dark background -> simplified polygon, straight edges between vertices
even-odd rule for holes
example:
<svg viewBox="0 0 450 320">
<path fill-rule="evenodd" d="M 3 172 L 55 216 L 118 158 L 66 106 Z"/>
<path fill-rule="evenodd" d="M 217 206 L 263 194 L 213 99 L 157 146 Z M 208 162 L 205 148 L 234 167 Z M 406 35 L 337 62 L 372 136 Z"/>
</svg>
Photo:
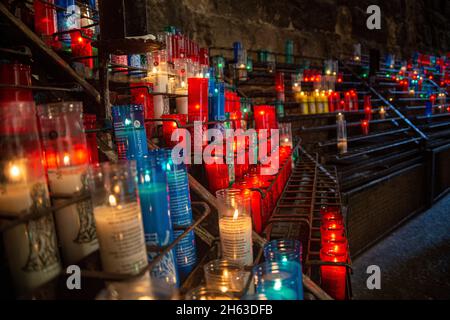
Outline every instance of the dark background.
<svg viewBox="0 0 450 320">
<path fill-rule="evenodd" d="M 392 0 L 388 1 L 364 0 L 227 0 L 146 0 L 148 22 L 155 30 L 159 30 L 170 24 L 178 27 L 203 45 L 230 47 L 233 41 L 241 40 L 247 49 L 259 49 L 264 48 L 279 52 L 284 52 L 284 41 L 289 38 L 296 42 L 295 54 L 300 54 L 324 57 L 352 51 L 351 47 L 354 42 L 361 42 L 364 48 L 375 47 L 395 53 L 407 55 L 416 50 L 432 54 L 444 53 L 450 49 L 450 1 L 446 0 Z M 366 9 L 371 3 L 381 6 L 382 20 L 382 29 L 373 31 L 366 28 Z M 136 5 L 141 1 L 132 1 Z"/>
</svg>

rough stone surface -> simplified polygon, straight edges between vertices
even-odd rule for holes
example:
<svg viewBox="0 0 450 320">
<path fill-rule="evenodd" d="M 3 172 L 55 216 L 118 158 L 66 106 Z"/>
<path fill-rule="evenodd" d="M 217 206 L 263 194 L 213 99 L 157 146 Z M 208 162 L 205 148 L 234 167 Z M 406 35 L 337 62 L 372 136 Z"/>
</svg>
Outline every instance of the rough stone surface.
<svg viewBox="0 0 450 320">
<path fill-rule="evenodd" d="M 409 222 L 353 261 L 354 274 L 352 278 L 352 286 L 355 299 L 450 299 L 450 195 L 438 202 L 435 206 Z M 369 265 L 378 265 L 381 269 L 381 290 L 368 290 L 366 284 L 367 277 L 366 270 Z"/>
<path fill-rule="evenodd" d="M 360 42 L 366 47 L 375 47 L 386 48 L 391 52 L 409 54 L 415 50 L 433 53 L 443 50 L 450 50 L 450 1 L 435 0 L 431 1 L 420 0 L 416 1 L 402 0 L 381 1 L 371 0 L 262 0 L 146 0 L 148 4 L 148 15 L 156 31 L 168 25 L 176 26 L 204 45 L 230 47 L 234 41 L 241 40 L 247 48 L 254 49 L 264 48 L 279 52 L 284 52 L 284 41 L 289 38 L 296 42 L 296 53 L 312 56 L 328 56 L 350 51 L 353 43 Z M 367 29 L 366 24 L 367 15 L 366 10 L 370 4 L 379 4 L 382 14 L 382 29 L 373 31 Z"/>
</svg>

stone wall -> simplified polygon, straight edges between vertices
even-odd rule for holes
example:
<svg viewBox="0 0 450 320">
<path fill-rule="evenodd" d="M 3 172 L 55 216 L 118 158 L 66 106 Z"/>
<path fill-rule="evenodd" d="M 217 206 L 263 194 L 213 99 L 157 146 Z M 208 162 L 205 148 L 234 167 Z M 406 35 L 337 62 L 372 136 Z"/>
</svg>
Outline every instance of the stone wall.
<svg viewBox="0 0 450 320">
<path fill-rule="evenodd" d="M 391 52 L 407 54 L 416 49 L 426 52 L 437 53 L 442 50 L 449 50 L 450 42 L 450 0 L 394 0 L 386 1 L 364 0 L 198 0 L 147 0 L 148 16 L 156 30 L 168 25 L 176 26 L 204 45 L 230 47 L 235 40 L 241 40 L 247 48 L 254 49 L 264 48 L 283 53 L 285 39 L 293 39 L 296 44 L 296 53 L 320 57 L 334 55 L 351 50 L 351 44 L 361 42 L 364 48 L 373 47 L 386 48 Z M 382 29 L 373 31 L 366 29 L 366 8 L 371 4 L 378 4 L 382 12 Z"/>
</svg>

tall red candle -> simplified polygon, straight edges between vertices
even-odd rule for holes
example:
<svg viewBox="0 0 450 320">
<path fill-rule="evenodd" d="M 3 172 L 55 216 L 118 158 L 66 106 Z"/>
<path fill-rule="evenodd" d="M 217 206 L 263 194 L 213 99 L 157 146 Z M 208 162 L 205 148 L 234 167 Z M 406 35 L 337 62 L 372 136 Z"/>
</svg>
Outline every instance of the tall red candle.
<svg viewBox="0 0 450 320">
<path fill-rule="evenodd" d="M 364 96 L 364 111 L 366 120 L 370 121 L 372 118 L 372 110 L 371 97 L 367 95 L 368 96 Z"/>
<path fill-rule="evenodd" d="M 35 21 L 34 19 L 35 32 L 42 37 L 45 43 L 50 46 L 56 44 L 53 38 L 53 34 L 57 32 L 56 17 L 56 10 L 53 6 L 54 4 L 54 0 L 47 0 L 44 2 L 40 0 L 34 0 Z"/>
<path fill-rule="evenodd" d="M 208 78 L 188 78 L 188 108 L 189 120 L 191 123 L 191 116 L 197 117 L 195 119 L 203 122 L 207 121 L 208 117 Z"/>
</svg>

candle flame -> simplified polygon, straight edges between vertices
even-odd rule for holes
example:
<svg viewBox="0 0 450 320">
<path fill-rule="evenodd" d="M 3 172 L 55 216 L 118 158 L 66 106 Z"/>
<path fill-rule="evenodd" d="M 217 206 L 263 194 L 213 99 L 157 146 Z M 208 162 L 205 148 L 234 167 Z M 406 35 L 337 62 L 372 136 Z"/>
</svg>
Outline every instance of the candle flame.
<svg viewBox="0 0 450 320">
<path fill-rule="evenodd" d="M 64 165 L 66 165 L 66 166 L 70 164 L 70 159 L 69 155 L 65 154 L 67 155 L 64 155 L 63 160 Z"/>
<path fill-rule="evenodd" d="M 239 213 L 238 209 L 235 209 L 233 216 L 234 221 L 235 220 L 238 219 Z"/>
<path fill-rule="evenodd" d="M 274 285 L 274 290 L 278 290 L 277 291 L 281 290 L 282 286 L 281 280 L 280 279 L 276 279 Z"/>
<path fill-rule="evenodd" d="M 109 198 L 109 202 L 110 206 L 114 207 L 117 206 L 117 201 L 115 196 L 114 195 L 110 195 Z"/>
<path fill-rule="evenodd" d="M 21 172 L 20 168 L 16 165 L 12 165 L 9 172 L 12 179 L 13 178 L 18 178 L 20 176 Z"/>
</svg>

